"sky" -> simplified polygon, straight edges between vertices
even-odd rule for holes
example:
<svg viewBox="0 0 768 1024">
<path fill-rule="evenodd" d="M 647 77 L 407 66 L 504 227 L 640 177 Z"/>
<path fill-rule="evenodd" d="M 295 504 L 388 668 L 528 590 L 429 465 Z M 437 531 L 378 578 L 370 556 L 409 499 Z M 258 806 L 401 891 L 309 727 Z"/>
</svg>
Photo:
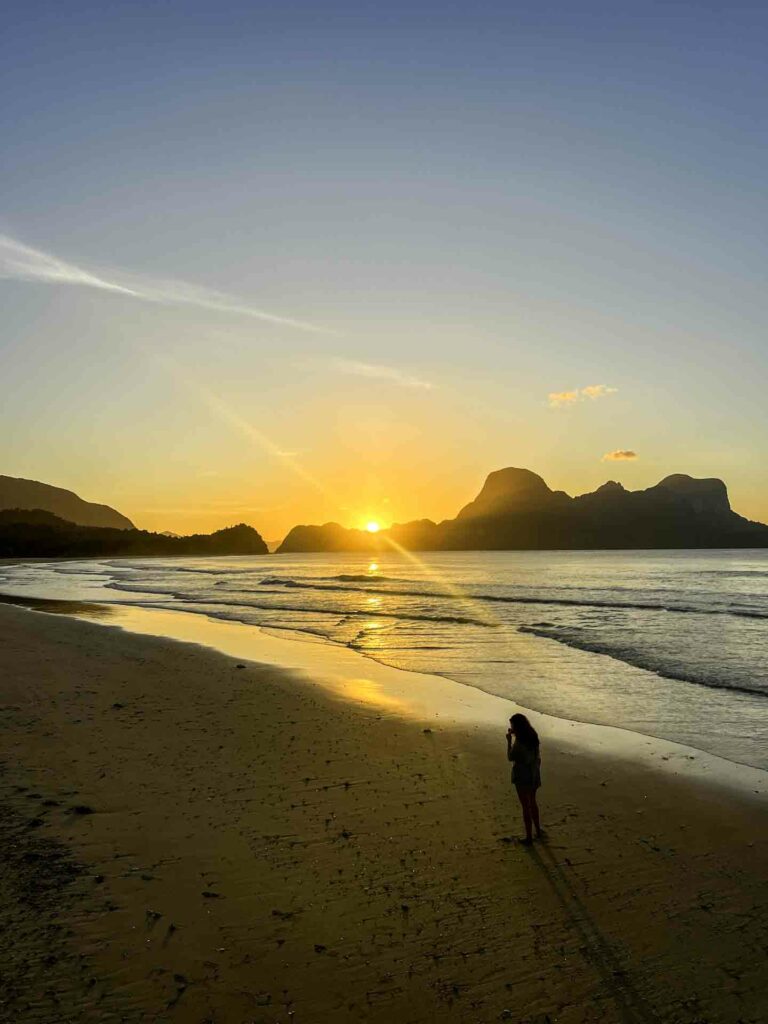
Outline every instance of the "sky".
<svg viewBox="0 0 768 1024">
<path fill-rule="evenodd" d="M 488 472 L 508 465 L 533 469 L 554 488 L 581 494 L 612 478 L 635 490 L 674 472 L 725 479 L 736 511 L 768 522 L 768 444 L 766 351 L 768 7 L 757 3 L 517 3 L 217 2 L 48 3 L 10 0 L 0 43 L 0 383 L 0 473 L 41 480 L 115 506 L 143 528 L 193 533 L 247 521 L 272 541 L 297 523 L 339 521 L 346 525 L 451 517 L 476 494 Z"/>
</svg>

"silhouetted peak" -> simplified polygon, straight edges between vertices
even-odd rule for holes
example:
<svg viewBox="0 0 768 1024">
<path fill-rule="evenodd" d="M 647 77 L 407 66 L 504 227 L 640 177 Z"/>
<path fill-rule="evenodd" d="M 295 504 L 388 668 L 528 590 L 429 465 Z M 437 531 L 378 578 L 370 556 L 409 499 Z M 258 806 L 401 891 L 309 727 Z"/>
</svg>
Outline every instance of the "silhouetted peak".
<svg viewBox="0 0 768 1024">
<path fill-rule="evenodd" d="M 508 467 L 489 474 L 477 498 L 462 509 L 457 516 L 458 519 L 481 517 L 496 516 L 545 501 L 553 497 L 553 493 L 541 477 L 526 469 Z"/>
<path fill-rule="evenodd" d="M 696 512 L 713 513 L 724 513 L 730 511 L 730 505 L 726 486 L 723 481 L 717 478 L 709 478 L 697 479 L 685 474 L 673 474 L 660 481 L 654 488 L 649 488 L 649 492 L 660 491 L 665 491 L 684 499 Z"/>
<path fill-rule="evenodd" d="M 594 493 L 599 494 L 626 493 L 626 490 L 620 482 L 609 480 L 598 488 Z"/>
<path fill-rule="evenodd" d="M 97 527 L 107 527 L 125 530 L 134 529 L 133 523 L 125 516 L 108 506 L 83 500 L 74 492 L 37 481 L 0 475 L 0 509 L 38 509 L 50 512 L 69 522 L 79 525 Z"/>
</svg>

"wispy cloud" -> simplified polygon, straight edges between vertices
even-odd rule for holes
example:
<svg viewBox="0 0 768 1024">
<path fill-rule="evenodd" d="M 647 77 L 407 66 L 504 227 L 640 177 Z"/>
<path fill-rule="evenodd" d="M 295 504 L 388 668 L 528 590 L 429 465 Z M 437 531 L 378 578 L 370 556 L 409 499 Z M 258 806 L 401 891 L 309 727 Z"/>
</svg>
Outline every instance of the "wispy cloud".
<svg viewBox="0 0 768 1024">
<path fill-rule="evenodd" d="M 368 378 L 385 380 L 403 387 L 409 388 L 429 390 L 435 386 L 430 382 L 407 374 L 396 368 L 388 366 L 354 361 L 343 359 L 335 359 L 334 364 L 338 371 L 350 375 Z"/>
<path fill-rule="evenodd" d="M 619 389 L 601 384 L 597 385 L 590 385 L 573 390 L 549 393 L 548 397 L 549 405 L 554 408 L 570 405 L 587 400 L 595 400 L 616 393 Z"/>
<path fill-rule="evenodd" d="M 629 461 L 638 459 L 638 454 L 631 450 L 616 450 L 603 455 L 601 462 L 602 461 Z"/>
<path fill-rule="evenodd" d="M 235 296 L 179 280 L 142 278 L 119 270 L 93 271 L 63 260 L 52 254 L 30 247 L 7 235 L 0 235 L 0 278 L 92 288 L 125 296 L 148 302 L 166 305 L 189 305 L 213 311 L 234 314 L 314 333 L 335 334 L 332 330 L 304 321 L 271 313 L 255 307 Z"/>
</svg>

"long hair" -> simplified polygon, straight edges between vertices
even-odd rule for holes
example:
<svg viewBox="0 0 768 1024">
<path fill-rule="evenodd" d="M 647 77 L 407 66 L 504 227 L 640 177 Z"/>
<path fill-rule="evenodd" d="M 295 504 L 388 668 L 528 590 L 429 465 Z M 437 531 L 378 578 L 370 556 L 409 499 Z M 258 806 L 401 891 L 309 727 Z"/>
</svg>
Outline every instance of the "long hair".
<svg viewBox="0 0 768 1024">
<path fill-rule="evenodd" d="M 516 739 L 524 745 L 534 750 L 538 751 L 540 742 L 538 734 L 525 715 L 519 713 L 512 715 L 511 720 L 512 726 Z"/>
</svg>

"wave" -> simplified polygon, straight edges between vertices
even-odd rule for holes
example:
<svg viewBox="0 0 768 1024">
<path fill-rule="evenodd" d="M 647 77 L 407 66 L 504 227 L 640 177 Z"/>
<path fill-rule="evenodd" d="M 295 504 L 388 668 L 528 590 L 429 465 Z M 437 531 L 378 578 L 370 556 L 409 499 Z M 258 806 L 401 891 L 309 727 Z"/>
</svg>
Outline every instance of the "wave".
<svg viewBox="0 0 768 1024">
<path fill-rule="evenodd" d="M 345 587 L 338 587 L 325 581 L 335 581 L 351 583 L 380 583 L 384 582 L 407 583 L 407 581 L 393 577 L 379 575 L 373 576 L 365 574 L 341 574 L 335 576 L 323 577 L 305 582 L 297 580 L 291 577 L 267 576 L 259 581 L 259 586 L 281 586 L 308 589 L 336 589 L 348 591 L 352 591 L 359 588 Z M 401 591 L 397 593 L 408 594 L 412 591 Z M 396 592 L 388 589 L 387 594 Z M 366 591 L 371 590 L 367 586 Z"/>
<path fill-rule="evenodd" d="M 601 654 L 630 665 L 652 672 L 661 677 L 708 687 L 708 688 L 742 693 L 768 699 L 768 691 L 762 688 L 732 683 L 689 670 L 661 663 L 649 653 L 632 648 L 619 647 L 602 641 L 588 639 L 569 629 L 550 626 L 543 624 L 518 626 L 518 632 L 531 634 L 558 642 L 564 645 L 590 653 Z"/>
<path fill-rule="evenodd" d="M 768 578 L 768 571 L 760 570 L 701 570 L 692 574 L 697 576 L 737 578 L 744 578 L 748 579 L 759 578 Z"/>
<path fill-rule="evenodd" d="M 492 628 L 493 624 L 481 619 L 476 619 L 468 616 L 429 614 L 418 614 L 399 611 L 369 610 L 342 608 L 317 608 L 302 606 L 263 604 L 253 602 L 229 601 L 197 595 L 190 595 L 176 590 L 142 588 L 114 582 L 106 586 L 110 589 L 127 592 L 170 597 L 185 605 L 185 610 L 194 610 L 188 607 L 192 604 L 219 607 L 245 608 L 249 610 L 311 614 L 323 614 L 342 619 L 349 617 L 360 617 L 370 619 L 383 618 L 397 620 L 473 625 Z"/>
<path fill-rule="evenodd" d="M 341 574 L 336 576 L 328 577 L 329 579 L 347 582 L 408 582 L 402 579 L 394 577 L 388 577 L 383 575 L 377 574 L 373 576 L 366 574 Z"/>
<path fill-rule="evenodd" d="M 566 607 L 626 610 L 661 611 L 685 614 L 726 615 L 749 618 L 768 619 L 768 613 L 755 609 L 730 607 L 714 608 L 658 601 L 614 601 L 606 599 L 574 598 L 548 596 L 508 595 L 498 595 L 467 592 L 463 600 L 519 605 L 550 605 Z M 317 581 L 304 582 L 284 577 L 267 577 L 259 581 L 259 585 L 311 590 L 371 593 L 408 597 L 424 597 L 451 600 L 461 600 L 454 595 L 439 590 L 401 589 L 368 586 L 361 588 Z M 330 579 L 356 581 L 368 581 L 370 577 L 350 576 L 337 576 Z M 376 577 L 375 582 L 384 582 L 387 577 Z"/>
</svg>

